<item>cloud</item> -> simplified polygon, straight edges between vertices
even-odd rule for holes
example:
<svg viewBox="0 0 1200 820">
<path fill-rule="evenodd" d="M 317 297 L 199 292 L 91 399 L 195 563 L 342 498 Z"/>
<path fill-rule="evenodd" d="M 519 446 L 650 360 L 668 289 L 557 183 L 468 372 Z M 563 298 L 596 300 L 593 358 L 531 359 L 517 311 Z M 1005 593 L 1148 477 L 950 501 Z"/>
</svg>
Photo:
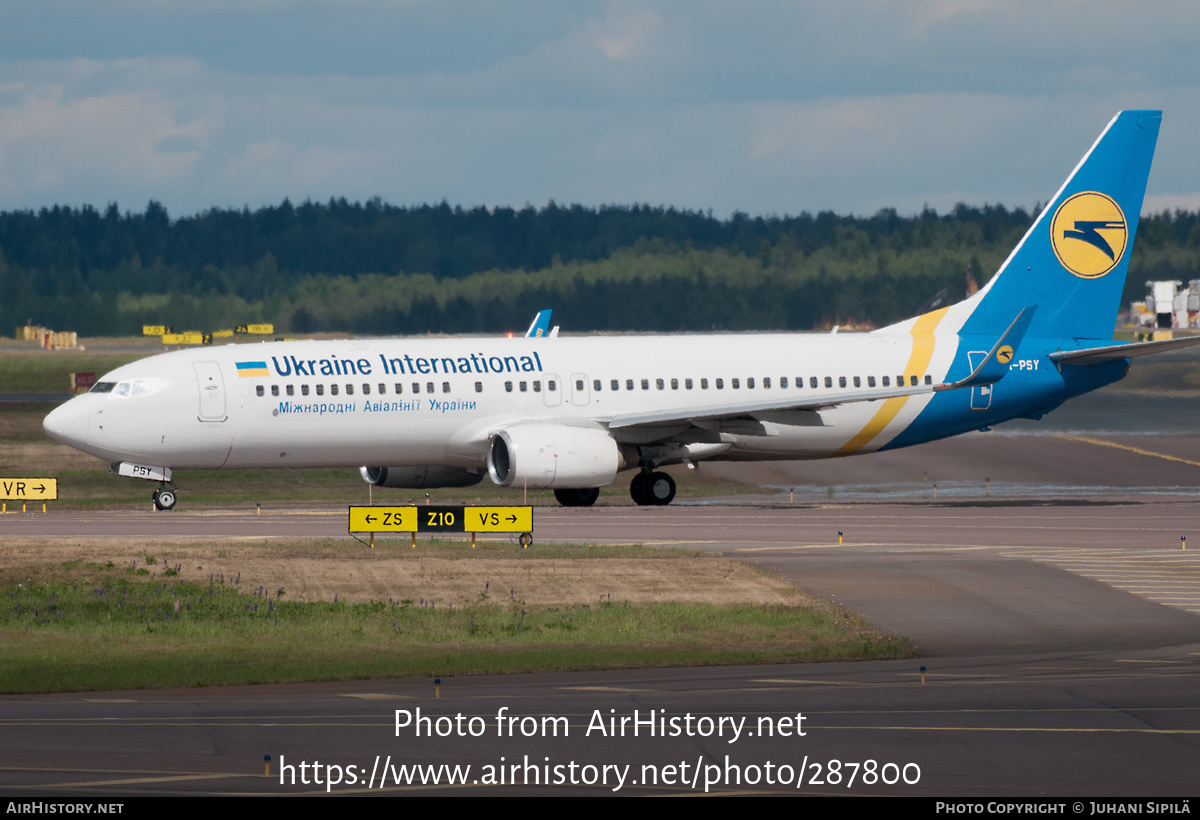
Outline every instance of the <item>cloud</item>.
<svg viewBox="0 0 1200 820">
<path fill-rule="evenodd" d="M 188 179 L 200 156 L 200 150 L 220 119 L 220 105 L 211 103 L 195 116 L 179 117 L 177 102 L 159 90 L 114 90 L 92 95 L 73 92 L 73 82 L 25 82 L 0 98 L 0 200 L 24 202 L 69 200 L 80 201 L 81 192 L 106 188 L 118 180 L 131 179 L 162 188 Z M 94 64 L 77 63 L 67 67 L 77 83 L 89 81 L 98 69 Z"/>
<path fill-rule="evenodd" d="M 888 205 L 910 213 L 927 203 L 944 210 L 959 200 L 1028 206 L 1050 195 L 1113 113 L 1123 107 L 1163 107 L 1166 112 L 1150 193 L 1183 196 L 1200 188 L 1189 135 L 1200 126 L 1200 51 L 1189 42 L 1200 12 L 1192 3 L 1152 0 L 1145 3 L 930 0 L 908 3 L 856 0 L 836 4 L 601 2 L 568 5 L 536 0 L 518 4 L 348 2 L 330 5 L 277 0 L 184 7 L 152 0 L 124 0 L 97 12 L 90 3 L 0 5 L 0 209 L 56 203 L 163 200 L 174 214 L 211 207 L 342 196 L 480 204 L 645 202 L 728 212 L 872 211 Z M 90 37 L 55 36 L 55 17 L 70 8 Z"/>
</svg>

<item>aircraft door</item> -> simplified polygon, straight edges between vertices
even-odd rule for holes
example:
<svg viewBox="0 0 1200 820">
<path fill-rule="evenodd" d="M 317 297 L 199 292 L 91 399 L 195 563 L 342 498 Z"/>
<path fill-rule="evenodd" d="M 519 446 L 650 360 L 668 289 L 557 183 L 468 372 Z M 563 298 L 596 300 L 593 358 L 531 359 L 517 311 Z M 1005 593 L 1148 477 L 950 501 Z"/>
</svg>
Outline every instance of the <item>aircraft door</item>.
<svg viewBox="0 0 1200 820">
<path fill-rule="evenodd" d="M 588 382 L 586 374 L 577 373 L 572 375 L 570 384 L 572 403 L 577 406 L 586 406 L 590 400 L 590 396 Z"/>
<path fill-rule="evenodd" d="M 195 362 L 193 366 L 196 374 L 199 392 L 199 420 L 207 422 L 221 422 L 227 419 L 225 389 L 223 379 L 218 362 L 212 361 Z"/>
<path fill-rule="evenodd" d="M 992 392 L 995 384 L 971 387 L 970 409 L 974 411 L 985 411 L 989 409 L 992 398 Z M 972 351 L 967 354 L 972 373 L 983 361 L 987 355 L 987 351 Z"/>
<path fill-rule="evenodd" d="M 560 405 L 562 401 L 563 384 L 556 374 L 546 374 L 545 379 L 546 389 L 543 393 L 546 406 L 551 407 Z"/>
</svg>

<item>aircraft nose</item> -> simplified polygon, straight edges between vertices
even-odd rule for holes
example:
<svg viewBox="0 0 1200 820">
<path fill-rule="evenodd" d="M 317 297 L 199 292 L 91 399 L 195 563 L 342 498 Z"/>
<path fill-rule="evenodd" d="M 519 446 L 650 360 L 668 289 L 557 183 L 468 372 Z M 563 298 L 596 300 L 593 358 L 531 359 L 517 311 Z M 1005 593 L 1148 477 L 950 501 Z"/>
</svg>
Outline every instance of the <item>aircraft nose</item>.
<svg viewBox="0 0 1200 820">
<path fill-rule="evenodd" d="M 68 401 L 51 412 L 43 421 L 43 428 L 47 435 L 56 440 L 73 447 L 81 448 L 87 445 L 89 426 L 89 414 L 87 396 L 79 396 Z"/>
</svg>

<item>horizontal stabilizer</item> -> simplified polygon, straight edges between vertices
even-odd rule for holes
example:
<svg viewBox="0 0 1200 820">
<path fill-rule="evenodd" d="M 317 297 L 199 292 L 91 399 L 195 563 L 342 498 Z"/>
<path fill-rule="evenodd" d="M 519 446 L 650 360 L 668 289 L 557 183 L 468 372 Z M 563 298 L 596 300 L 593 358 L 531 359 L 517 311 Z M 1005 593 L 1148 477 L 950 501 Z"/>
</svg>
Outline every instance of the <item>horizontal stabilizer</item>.
<svg viewBox="0 0 1200 820">
<path fill-rule="evenodd" d="M 1110 361 L 1132 358 L 1159 353 L 1200 344 L 1200 336 L 1184 337 L 1186 338 L 1121 344 L 1071 351 L 1058 351 L 1049 354 L 1049 358 L 1057 364 L 1082 365 L 1092 365 Z"/>
</svg>

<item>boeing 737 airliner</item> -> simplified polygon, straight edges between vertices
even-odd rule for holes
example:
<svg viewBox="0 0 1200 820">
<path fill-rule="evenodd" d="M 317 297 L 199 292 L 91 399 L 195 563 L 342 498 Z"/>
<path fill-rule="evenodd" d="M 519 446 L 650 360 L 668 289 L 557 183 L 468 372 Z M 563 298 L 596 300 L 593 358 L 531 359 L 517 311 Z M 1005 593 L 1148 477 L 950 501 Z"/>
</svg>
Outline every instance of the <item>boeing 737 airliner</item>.
<svg viewBox="0 0 1200 820">
<path fill-rule="evenodd" d="M 910 446 L 1021 417 L 1038 418 L 1068 399 L 1123 378 L 1132 358 L 1200 340 L 1116 344 L 1112 335 L 1161 119 L 1158 111 L 1123 111 L 1113 119 L 987 285 L 963 302 L 867 334 L 773 334 L 547 338 L 473 338 L 279 342 L 173 351 L 118 368 L 102 377 L 92 390 L 49 413 L 43 427 L 52 438 L 111 462 L 113 472 L 158 482 L 153 500 L 161 510 L 174 507 L 173 469 L 359 467 L 366 482 L 391 487 L 468 486 L 486 474 L 503 487 L 553 488 L 562 505 L 590 505 L 619 472 L 636 469 L 629 490 L 638 505 L 670 504 L 676 487 L 662 465 L 713 460 L 812 459 Z"/>
</svg>

